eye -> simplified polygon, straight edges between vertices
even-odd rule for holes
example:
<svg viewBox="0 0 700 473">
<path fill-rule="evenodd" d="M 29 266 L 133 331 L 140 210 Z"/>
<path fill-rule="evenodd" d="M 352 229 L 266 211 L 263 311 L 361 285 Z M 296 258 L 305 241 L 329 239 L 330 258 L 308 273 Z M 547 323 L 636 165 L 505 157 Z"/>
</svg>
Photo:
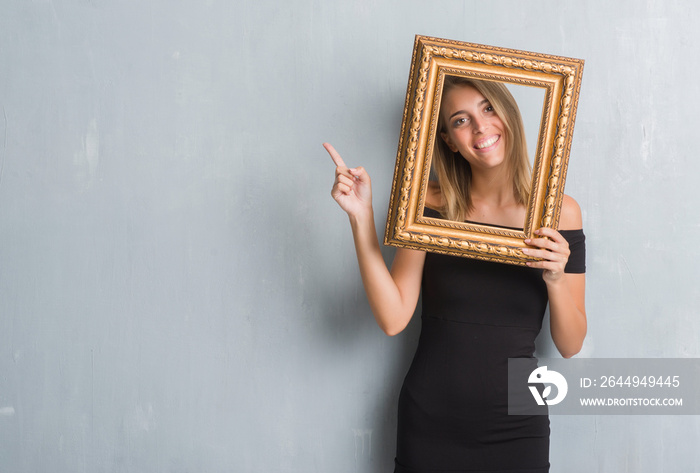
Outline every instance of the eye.
<svg viewBox="0 0 700 473">
<path fill-rule="evenodd" d="M 453 126 L 456 127 L 464 125 L 468 123 L 468 118 L 464 117 L 460 117 L 453 121 Z"/>
<path fill-rule="evenodd" d="M 488 104 L 485 109 L 486 112 L 493 112 L 495 111 L 492 105 Z"/>
</svg>

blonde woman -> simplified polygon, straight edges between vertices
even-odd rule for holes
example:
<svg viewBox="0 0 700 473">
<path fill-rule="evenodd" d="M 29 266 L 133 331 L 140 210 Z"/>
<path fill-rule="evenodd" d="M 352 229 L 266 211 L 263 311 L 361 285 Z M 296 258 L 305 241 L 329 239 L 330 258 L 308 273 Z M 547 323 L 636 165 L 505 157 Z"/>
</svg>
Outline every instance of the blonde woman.
<svg viewBox="0 0 700 473">
<path fill-rule="evenodd" d="M 369 174 L 361 167 L 348 168 L 333 147 L 326 143 L 325 147 L 337 166 L 332 196 L 349 216 L 364 288 L 377 323 L 387 335 L 396 335 L 410 322 L 422 290 L 422 326 L 418 347 L 400 394 L 395 473 L 442 471 L 532 473 L 549 472 L 549 421 L 547 416 L 507 416 L 507 359 L 533 357 L 535 339 L 541 329 L 544 312 L 549 303 L 551 336 L 563 357 L 571 357 L 579 351 L 586 333 L 585 296 L 585 245 L 580 208 L 571 197 L 564 197 L 559 231 L 545 228 L 537 232 L 542 237 L 526 242 L 533 247 L 525 252 L 542 260 L 523 267 L 398 248 L 389 271 L 381 255 L 374 224 Z M 439 117 L 439 137 L 433 158 L 438 181 L 431 184 L 426 212 L 434 217 L 519 229 L 525 219 L 530 173 L 522 122 L 516 102 L 503 84 L 446 76 Z"/>
</svg>

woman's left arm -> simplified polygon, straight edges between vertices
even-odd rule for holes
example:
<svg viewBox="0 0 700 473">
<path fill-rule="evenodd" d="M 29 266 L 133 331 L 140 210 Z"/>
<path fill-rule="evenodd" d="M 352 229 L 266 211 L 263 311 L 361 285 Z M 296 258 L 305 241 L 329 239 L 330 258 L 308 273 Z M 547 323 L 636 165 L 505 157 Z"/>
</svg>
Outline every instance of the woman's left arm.
<svg viewBox="0 0 700 473">
<path fill-rule="evenodd" d="M 565 273 L 564 270 L 570 254 L 568 243 L 559 232 L 550 228 L 542 228 L 535 232 L 538 236 L 549 237 L 525 240 L 526 244 L 536 247 L 522 250 L 528 255 L 542 258 L 542 261 L 528 263 L 528 267 L 543 268 L 543 278 L 547 287 L 549 301 L 551 334 L 556 347 L 564 358 L 570 358 L 580 351 L 587 329 L 585 306 L 585 274 Z M 560 227 L 563 231 L 583 228 L 580 208 L 574 199 L 565 195 L 563 200 Z"/>
</svg>

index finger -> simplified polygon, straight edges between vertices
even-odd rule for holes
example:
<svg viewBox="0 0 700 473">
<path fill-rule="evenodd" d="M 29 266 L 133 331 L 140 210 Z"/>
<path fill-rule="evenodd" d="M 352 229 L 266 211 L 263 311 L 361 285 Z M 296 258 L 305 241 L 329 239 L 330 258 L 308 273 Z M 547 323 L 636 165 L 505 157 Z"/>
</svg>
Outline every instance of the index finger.
<svg viewBox="0 0 700 473">
<path fill-rule="evenodd" d="M 338 167 L 347 167 L 341 157 L 332 145 L 328 143 L 323 143 L 323 146 L 330 155 L 333 161 L 336 165 Z"/>
<path fill-rule="evenodd" d="M 535 233 L 539 235 L 548 237 L 554 241 L 561 242 L 565 240 L 561 234 L 556 230 L 552 228 L 548 227 L 540 227 Z"/>
</svg>

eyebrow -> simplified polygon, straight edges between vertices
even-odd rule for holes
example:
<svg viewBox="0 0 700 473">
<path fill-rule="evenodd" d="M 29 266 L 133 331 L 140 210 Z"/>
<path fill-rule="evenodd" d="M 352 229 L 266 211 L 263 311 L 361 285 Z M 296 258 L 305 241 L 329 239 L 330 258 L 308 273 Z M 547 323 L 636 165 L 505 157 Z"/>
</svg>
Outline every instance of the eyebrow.
<svg viewBox="0 0 700 473">
<path fill-rule="evenodd" d="M 448 119 L 449 120 L 450 120 L 456 116 L 463 113 L 468 113 L 464 110 L 459 110 L 451 115 Z M 482 106 L 484 104 L 489 103 L 489 99 L 485 99 L 480 102 L 479 101 L 478 107 Z"/>
</svg>

